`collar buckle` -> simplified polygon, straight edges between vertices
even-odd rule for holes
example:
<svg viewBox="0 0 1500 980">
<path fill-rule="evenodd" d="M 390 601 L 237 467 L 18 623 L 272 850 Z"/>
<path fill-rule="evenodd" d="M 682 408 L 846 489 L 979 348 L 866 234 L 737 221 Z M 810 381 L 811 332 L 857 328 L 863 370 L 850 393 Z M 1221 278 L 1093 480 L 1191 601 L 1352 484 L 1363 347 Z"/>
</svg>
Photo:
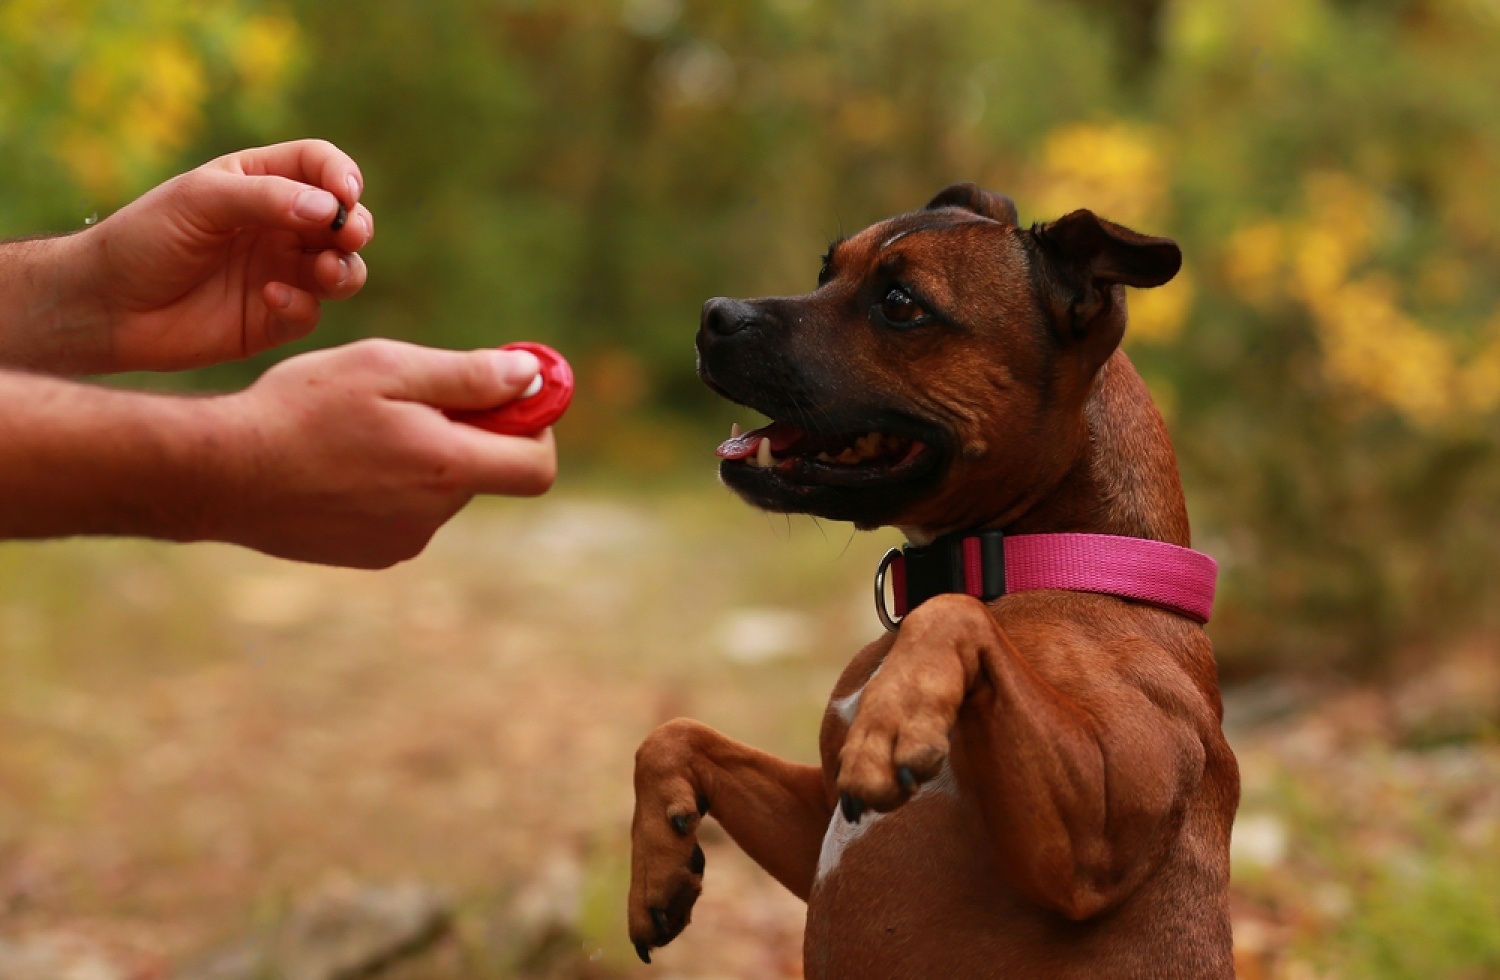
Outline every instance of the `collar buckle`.
<svg viewBox="0 0 1500 980">
<path fill-rule="evenodd" d="M 875 577 L 875 601 L 877 616 L 888 631 L 895 631 L 910 610 L 930 598 L 945 593 L 967 594 L 986 602 L 1006 593 L 1004 534 L 996 529 L 946 535 L 920 547 L 909 545 L 888 551 L 879 564 Z M 892 581 L 894 617 L 886 603 L 885 588 L 887 577 Z"/>
<path fill-rule="evenodd" d="M 885 587 L 888 571 L 895 562 L 904 560 L 901 549 L 891 548 L 881 559 L 874 576 L 874 603 L 878 618 L 887 631 L 896 632 L 904 616 L 893 618 L 887 608 Z M 899 580 L 895 585 L 898 590 L 901 586 Z M 901 597 L 896 600 L 900 603 Z"/>
</svg>

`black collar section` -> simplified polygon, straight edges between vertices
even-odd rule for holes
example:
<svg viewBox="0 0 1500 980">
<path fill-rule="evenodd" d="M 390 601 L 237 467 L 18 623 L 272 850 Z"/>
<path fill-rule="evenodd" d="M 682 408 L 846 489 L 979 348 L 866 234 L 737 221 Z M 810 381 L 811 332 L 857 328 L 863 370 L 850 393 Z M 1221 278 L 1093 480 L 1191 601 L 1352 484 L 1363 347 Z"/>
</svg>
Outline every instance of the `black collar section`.
<svg viewBox="0 0 1500 980">
<path fill-rule="evenodd" d="M 958 532 L 940 537 L 921 547 L 903 546 L 904 582 L 896 581 L 898 615 L 902 615 L 934 596 L 947 593 L 969 594 L 986 601 L 1004 595 L 1006 591 L 1004 533 L 997 529 L 975 532 Z"/>
</svg>

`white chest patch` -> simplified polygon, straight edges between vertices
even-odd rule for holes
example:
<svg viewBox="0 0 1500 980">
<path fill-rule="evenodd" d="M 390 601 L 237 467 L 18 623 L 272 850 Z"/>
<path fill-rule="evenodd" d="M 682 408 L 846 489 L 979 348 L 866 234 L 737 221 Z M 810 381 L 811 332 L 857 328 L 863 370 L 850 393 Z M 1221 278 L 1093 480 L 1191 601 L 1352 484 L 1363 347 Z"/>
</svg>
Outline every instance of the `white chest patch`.
<svg viewBox="0 0 1500 980">
<path fill-rule="evenodd" d="M 844 818 L 841 808 L 836 806 L 822 842 L 815 879 L 819 880 L 836 869 L 845 850 L 888 814 L 868 810 L 858 823 L 851 823 Z M 937 776 L 920 787 L 911 799 L 918 799 L 933 792 L 940 792 L 957 795 L 957 786 L 946 758 Z M 848 696 L 832 702 L 831 708 L 847 724 L 852 724 L 863 692 L 863 688 Z"/>
</svg>

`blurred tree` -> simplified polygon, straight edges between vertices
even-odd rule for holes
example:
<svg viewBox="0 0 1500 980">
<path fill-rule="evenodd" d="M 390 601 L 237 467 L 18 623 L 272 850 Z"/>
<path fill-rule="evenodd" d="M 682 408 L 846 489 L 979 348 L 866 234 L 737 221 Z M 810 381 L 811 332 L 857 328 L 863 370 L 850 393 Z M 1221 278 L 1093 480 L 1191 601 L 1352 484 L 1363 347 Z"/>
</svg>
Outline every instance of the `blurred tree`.
<svg viewBox="0 0 1500 980">
<path fill-rule="evenodd" d="M 0 4 L 0 186 L 11 190 L 0 196 L 0 234 L 74 228 L 96 213 L 113 209 L 169 174 L 183 152 L 200 134 L 207 106 L 233 116 L 246 131 L 268 130 L 279 122 L 286 91 L 297 67 L 300 33 L 293 19 L 254 0 L 220 0 L 191 4 L 160 0 L 7 0 Z"/>
<path fill-rule="evenodd" d="M 732 414 L 695 381 L 690 340 L 705 297 L 809 289 L 828 239 L 924 201 L 951 180 L 974 179 L 1014 194 L 1027 221 L 1083 206 L 1183 243 L 1188 265 L 1173 285 L 1132 297 L 1131 349 L 1171 418 L 1203 543 L 1225 560 L 1226 586 L 1215 627 L 1230 670 L 1276 663 L 1359 666 L 1463 629 L 1500 629 L 1492 582 L 1500 581 L 1500 279 L 1500 9 L 1479 0 L 1168 0 L 1056 4 L 1038 0 L 459 0 L 420 7 L 403 0 L 291 0 L 290 4 L 7 0 L 0 8 L 0 182 L 0 227 L 21 231 L 73 225 L 172 169 L 254 140 L 316 134 L 337 140 L 361 160 L 380 231 L 369 252 L 372 283 L 357 302 L 330 309 L 317 344 L 373 333 L 462 347 L 528 336 L 562 345 L 578 366 L 582 390 L 561 434 L 572 455 L 635 470 L 674 465 L 691 439 L 706 468 L 708 435 Z M 197 376 L 212 385 L 244 380 L 260 363 Z"/>
<path fill-rule="evenodd" d="M 1489 175 L 1500 166 L 1500 17 L 1492 8 L 1464 3 L 1340 4 L 1276 0 L 1247 18 L 1239 4 L 1200 0 L 1175 5 L 1166 36 L 1156 117 L 1171 121 L 1176 228 L 1205 287 L 1180 345 L 1142 358 L 1176 391 L 1178 441 L 1210 535 L 1222 535 L 1230 585 L 1222 628 L 1249 663 L 1378 664 L 1395 651 L 1489 619 L 1500 556 L 1496 416 L 1500 289 L 1486 270 L 1500 260 L 1500 198 Z"/>
</svg>

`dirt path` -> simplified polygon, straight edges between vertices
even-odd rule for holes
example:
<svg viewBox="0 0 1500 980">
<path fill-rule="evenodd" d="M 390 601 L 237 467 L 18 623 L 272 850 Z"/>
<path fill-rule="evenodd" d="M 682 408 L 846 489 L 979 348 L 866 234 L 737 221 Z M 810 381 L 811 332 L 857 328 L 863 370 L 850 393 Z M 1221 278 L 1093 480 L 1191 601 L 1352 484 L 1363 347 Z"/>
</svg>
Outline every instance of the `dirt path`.
<svg viewBox="0 0 1500 980">
<path fill-rule="evenodd" d="M 626 500 L 559 496 L 471 509 L 420 560 L 378 575 L 289 565 L 226 547 L 93 542 L 0 546 L 0 940 L 48 945 L 78 980 L 167 978 L 182 961 L 269 921 L 306 896 L 372 882 L 419 881 L 445 890 L 457 907 L 455 938 L 402 977 L 552 977 L 767 978 L 800 976 L 801 906 L 718 836 L 708 839 L 708 888 L 689 931 L 647 970 L 637 965 L 622 932 L 632 754 L 640 739 L 658 722 L 686 713 L 788 757 L 812 760 L 823 702 L 839 667 L 879 629 L 868 603 L 868 574 L 890 538 L 758 516 L 716 492 Z M 1387 734 L 1362 732 L 1352 709 L 1341 722 L 1289 721 L 1241 736 L 1250 828 L 1238 837 L 1237 904 L 1244 976 L 1316 977 L 1314 950 L 1363 925 L 1358 858 L 1342 865 L 1321 842 L 1345 817 L 1286 788 L 1334 775 L 1344 812 L 1378 797 L 1392 807 L 1369 837 L 1426 853 L 1400 793 L 1415 778 L 1385 764 L 1397 756 L 1341 755 L 1348 745 L 1389 745 Z M 1499 767 L 1493 747 L 1476 749 L 1463 780 L 1422 783 L 1468 821 L 1462 861 L 1500 869 L 1499 800 L 1480 791 Z"/>
</svg>

